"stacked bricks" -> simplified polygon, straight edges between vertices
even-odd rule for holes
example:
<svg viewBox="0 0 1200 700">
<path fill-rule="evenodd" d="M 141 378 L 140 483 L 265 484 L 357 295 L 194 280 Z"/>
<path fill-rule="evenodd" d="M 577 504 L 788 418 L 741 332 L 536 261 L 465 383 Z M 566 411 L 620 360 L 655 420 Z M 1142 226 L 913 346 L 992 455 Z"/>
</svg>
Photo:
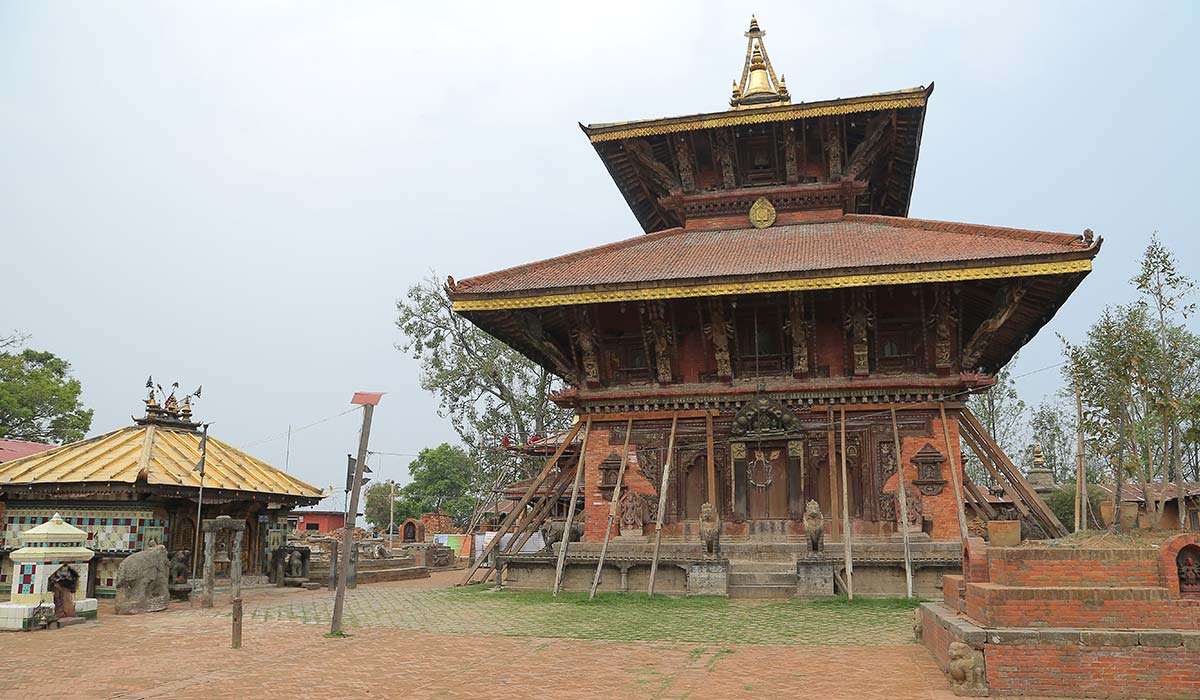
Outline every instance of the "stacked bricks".
<svg viewBox="0 0 1200 700">
<path fill-rule="evenodd" d="M 1102 698 L 1190 699 L 1200 697 L 1200 597 L 1180 595 L 1174 558 L 1185 545 L 1200 544 L 1200 535 L 1186 534 L 1173 537 L 1157 549 L 990 548 L 980 540 L 970 539 L 964 555 L 964 575 L 944 576 L 944 603 L 924 603 L 919 613 L 921 639 L 943 669 L 947 669 L 949 643 L 958 641 L 983 652 L 988 693 L 999 695 L 1033 695 Z"/>
</svg>

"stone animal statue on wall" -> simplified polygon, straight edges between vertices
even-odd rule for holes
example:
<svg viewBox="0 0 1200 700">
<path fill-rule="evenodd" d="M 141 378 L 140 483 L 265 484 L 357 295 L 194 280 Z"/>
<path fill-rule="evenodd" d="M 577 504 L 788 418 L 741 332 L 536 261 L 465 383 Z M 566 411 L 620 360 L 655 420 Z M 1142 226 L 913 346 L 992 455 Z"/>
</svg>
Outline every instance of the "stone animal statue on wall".
<svg viewBox="0 0 1200 700">
<path fill-rule="evenodd" d="M 701 506 L 700 529 L 700 535 L 705 547 L 705 551 L 707 555 L 712 556 L 716 555 L 719 545 L 719 539 L 721 523 L 719 518 L 712 504 L 706 502 Z"/>
<path fill-rule="evenodd" d="M 809 500 L 805 508 L 803 519 L 803 523 L 809 546 L 809 551 L 815 553 L 824 551 L 824 518 L 818 503 L 814 500 Z"/>
<path fill-rule="evenodd" d="M 179 584 L 186 583 L 189 577 L 190 571 L 190 552 L 183 550 L 178 550 L 172 554 L 169 569 L 169 579 L 172 584 Z"/>
<path fill-rule="evenodd" d="M 541 528 L 541 532 L 545 543 L 544 550 L 551 550 L 554 543 L 560 542 L 563 538 L 563 532 L 565 524 L 565 520 L 548 520 Z M 575 542 L 581 539 L 583 532 L 583 524 L 579 519 L 572 523 L 570 534 L 570 542 Z"/>
<path fill-rule="evenodd" d="M 165 610 L 169 600 L 169 565 L 165 547 L 159 545 L 131 555 L 122 560 L 117 570 L 115 581 L 116 592 L 115 607 L 116 614 L 134 614 Z"/>
<path fill-rule="evenodd" d="M 287 563 L 287 577 L 292 578 L 302 578 L 304 575 L 304 570 L 303 555 L 301 551 L 297 550 L 293 550 L 288 554 Z"/>
<path fill-rule="evenodd" d="M 984 662 L 982 653 L 961 642 L 952 642 L 949 646 L 949 661 L 947 671 L 952 684 L 956 690 L 982 690 L 985 686 Z"/>
</svg>

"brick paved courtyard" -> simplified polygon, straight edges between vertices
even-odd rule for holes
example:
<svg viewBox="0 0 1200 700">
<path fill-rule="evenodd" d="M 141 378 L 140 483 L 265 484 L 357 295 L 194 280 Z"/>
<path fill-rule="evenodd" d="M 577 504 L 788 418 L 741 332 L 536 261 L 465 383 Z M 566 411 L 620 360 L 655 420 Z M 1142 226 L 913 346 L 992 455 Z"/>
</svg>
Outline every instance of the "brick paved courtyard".
<svg viewBox="0 0 1200 700">
<path fill-rule="evenodd" d="M 453 572 L 431 580 L 362 586 L 348 596 L 348 619 L 357 625 L 346 639 L 327 639 L 329 592 L 255 591 L 247 594 L 243 649 L 229 650 L 229 608 L 179 610 L 121 618 L 102 608 L 101 623 L 56 631 L 0 635 L 0 654 L 5 670 L 0 698 L 121 698 L 523 698 L 535 695 L 549 698 L 744 698 L 803 697 L 895 700 L 954 697 L 925 649 L 911 643 L 911 611 L 892 607 L 815 606 L 789 602 L 748 605 L 719 601 L 604 602 L 600 607 L 569 599 L 551 604 L 538 597 L 437 588 L 453 579 Z"/>
</svg>

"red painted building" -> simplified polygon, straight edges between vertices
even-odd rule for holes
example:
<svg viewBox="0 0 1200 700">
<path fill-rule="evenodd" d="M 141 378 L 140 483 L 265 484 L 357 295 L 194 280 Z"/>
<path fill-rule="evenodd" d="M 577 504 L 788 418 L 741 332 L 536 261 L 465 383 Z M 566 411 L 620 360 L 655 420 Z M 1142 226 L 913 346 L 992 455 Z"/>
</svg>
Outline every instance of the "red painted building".
<svg viewBox="0 0 1200 700">
<path fill-rule="evenodd" d="M 289 518 L 289 524 L 294 530 L 310 532 L 328 533 L 343 528 L 345 523 L 345 516 L 344 511 L 324 510 L 300 510 L 294 512 Z"/>
</svg>

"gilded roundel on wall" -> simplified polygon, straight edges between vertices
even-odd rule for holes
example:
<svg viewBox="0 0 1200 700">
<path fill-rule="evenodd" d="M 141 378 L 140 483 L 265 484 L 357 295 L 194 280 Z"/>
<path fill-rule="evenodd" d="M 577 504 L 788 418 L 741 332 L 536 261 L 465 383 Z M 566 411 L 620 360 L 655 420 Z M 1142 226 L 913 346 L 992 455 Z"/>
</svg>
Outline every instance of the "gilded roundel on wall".
<svg viewBox="0 0 1200 700">
<path fill-rule="evenodd" d="M 776 221 L 776 211 L 771 202 L 764 197 L 759 197 L 752 205 L 749 211 L 749 219 L 752 225 L 756 228 L 765 228 L 770 226 Z"/>
</svg>

